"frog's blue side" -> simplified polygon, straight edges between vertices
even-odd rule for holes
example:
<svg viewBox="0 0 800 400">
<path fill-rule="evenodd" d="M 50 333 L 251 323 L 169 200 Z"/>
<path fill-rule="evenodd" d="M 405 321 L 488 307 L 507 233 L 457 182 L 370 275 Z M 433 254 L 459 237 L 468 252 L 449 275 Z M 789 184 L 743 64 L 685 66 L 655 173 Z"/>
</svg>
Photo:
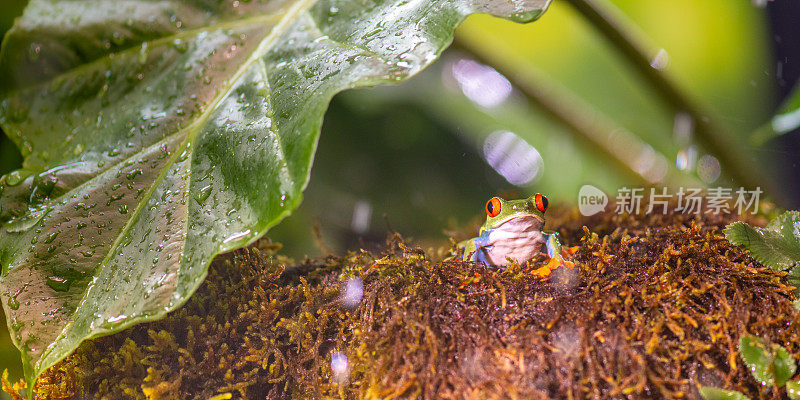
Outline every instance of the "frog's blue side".
<svg viewBox="0 0 800 400">
<path fill-rule="evenodd" d="M 491 264 L 487 258 L 486 252 L 484 249 L 489 245 L 490 241 L 489 237 L 493 229 L 487 229 L 479 236 L 473 239 L 473 242 L 475 246 L 475 250 L 471 256 L 471 260 L 483 263 L 489 265 Z"/>
<path fill-rule="evenodd" d="M 556 233 L 551 233 L 543 232 L 542 234 L 545 238 L 546 247 L 548 255 L 548 257 L 552 258 L 557 255 L 561 256 L 562 247 L 561 246 Z"/>
</svg>

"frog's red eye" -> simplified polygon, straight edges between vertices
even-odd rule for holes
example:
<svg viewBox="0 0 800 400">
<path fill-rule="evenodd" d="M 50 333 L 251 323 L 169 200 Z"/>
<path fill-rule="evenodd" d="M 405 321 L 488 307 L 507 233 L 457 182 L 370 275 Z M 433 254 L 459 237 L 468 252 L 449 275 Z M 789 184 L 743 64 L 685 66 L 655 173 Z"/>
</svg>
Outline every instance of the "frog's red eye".
<svg viewBox="0 0 800 400">
<path fill-rule="evenodd" d="M 493 217 L 497 216 L 500 213 L 501 209 L 501 205 L 500 200 L 496 197 L 495 197 L 491 199 L 486 203 L 485 209 L 488 216 Z"/>
<path fill-rule="evenodd" d="M 535 197 L 535 204 L 537 208 L 540 212 L 545 212 L 548 207 L 549 203 L 548 199 L 544 196 L 540 194 L 536 194 Z"/>
</svg>

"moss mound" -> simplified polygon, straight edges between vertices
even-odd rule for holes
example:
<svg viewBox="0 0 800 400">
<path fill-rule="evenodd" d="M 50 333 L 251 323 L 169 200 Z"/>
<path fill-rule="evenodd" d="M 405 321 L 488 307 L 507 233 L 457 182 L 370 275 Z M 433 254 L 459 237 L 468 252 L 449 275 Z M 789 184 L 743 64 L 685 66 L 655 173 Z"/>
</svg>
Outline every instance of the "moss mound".
<svg viewBox="0 0 800 400">
<path fill-rule="evenodd" d="M 726 240 L 721 231 L 727 221 L 717 217 L 688 218 L 684 215 L 633 217 L 604 214 L 586 220 L 563 210 L 553 221 L 567 244 L 581 246 L 574 257 L 576 269 L 559 268 L 548 281 L 539 281 L 529 273 L 545 260 L 539 258 L 528 265 L 497 269 L 456 261 L 435 261 L 397 236 L 390 239 L 383 253 L 356 252 L 340 258 L 307 261 L 284 269 L 282 261 L 265 250 L 247 249 L 216 259 L 204 284 L 185 306 L 161 321 L 139 325 L 120 333 L 85 343 L 71 356 L 49 370 L 37 385 L 38 399 L 209 399 L 360 398 L 698 398 L 698 384 L 740 390 L 754 397 L 786 396 L 775 389 L 758 385 L 736 354 L 739 335 L 749 332 L 786 347 L 796 359 L 800 353 L 798 312 L 792 306 L 794 296 L 783 275 L 763 267 Z M 363 297 L 356 307 L 347 309 L 341 299 L 342 287 L 353 276 L 363 280 Z"/>
</svg>

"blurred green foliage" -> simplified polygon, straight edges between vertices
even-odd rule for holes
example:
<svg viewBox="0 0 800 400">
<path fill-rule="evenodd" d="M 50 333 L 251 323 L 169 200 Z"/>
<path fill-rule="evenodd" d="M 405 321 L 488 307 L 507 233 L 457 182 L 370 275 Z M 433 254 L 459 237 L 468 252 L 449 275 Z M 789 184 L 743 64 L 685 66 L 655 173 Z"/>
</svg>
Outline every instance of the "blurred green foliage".
<svg viewBox="0 0 800 400">
<path fill-rule="evenodd" d="M 666 70 L 680 85 L 716 116 L 720 117 L 731 131 L 743 136 L 749 133 L 767 119 L 774 101 L 773 93 L 775 69 L 770 59 L 767 29 L 764 10 L 756 7 L 750 1 L 706 0 L 700 2 L 688 0 L 618 0 L 613 1 L 646 37 L 654 49 L 664 49 L 669 58 Z M 505 24 L 491 17 L 473 16 L 457 32 L 501 62 L 522 64 L 541 71 L 656 147 L 666 150 L 672 142 L 673 115 L 665 114 L 661 103 L 603 37 L 599 36 L 567 3 L 556 1 L 543 19 L 534 24 Z"/>
</svg>

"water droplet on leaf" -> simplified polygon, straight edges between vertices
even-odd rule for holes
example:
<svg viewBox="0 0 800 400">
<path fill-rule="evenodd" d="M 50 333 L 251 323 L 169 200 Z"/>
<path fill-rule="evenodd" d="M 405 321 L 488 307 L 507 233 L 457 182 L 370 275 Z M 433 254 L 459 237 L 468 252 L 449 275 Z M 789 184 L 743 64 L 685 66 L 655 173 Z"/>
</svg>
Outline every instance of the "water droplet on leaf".
<svg viewBox="0 0 800 400">
<path fill-rule="evenodd" d="M 198 204 L 202 204 L 210 195 L 212 190 L 212 185 L 208 185 L 202 188 L 201 188 L 195 198 Z"/>
<path fill-rule="evenodd" d="M 65 292 L 69 290 L 71 283 L 71 281 L 65 278 L 57 276 L 49 276 L 46 281 L 46 284 L 52 289 L 59 292 Z"/>
<path fill-rule="evenodd" d="M 8 300 L 7 304 L 11 310 L 18 310 L 20 306 L 20 304 L 16 297 L 10 297 Z"/>
<path fill-rule="evenodd" d="M 6 175 L 5 179 L 5 183 L 9 186 L 15 186 L 22 182 L 26 178 L 31 174 L 21 170 L 16 170 Z"/>
<path fill-rule="evenodd" d="M 39 57 L 41 50 L 41 45 L 38 43 L 31 43 L 31 44 L 28 50 L 29 60 L 32 61 L 36 61 Z"/>
<path fill-rule="evenodd" d="M 140 49 L 137 60 L 141 64 L 145 64 L 147 61 L 149 53 L 148 44 L 147 42 L 143 42 Z"/>
</svg>

